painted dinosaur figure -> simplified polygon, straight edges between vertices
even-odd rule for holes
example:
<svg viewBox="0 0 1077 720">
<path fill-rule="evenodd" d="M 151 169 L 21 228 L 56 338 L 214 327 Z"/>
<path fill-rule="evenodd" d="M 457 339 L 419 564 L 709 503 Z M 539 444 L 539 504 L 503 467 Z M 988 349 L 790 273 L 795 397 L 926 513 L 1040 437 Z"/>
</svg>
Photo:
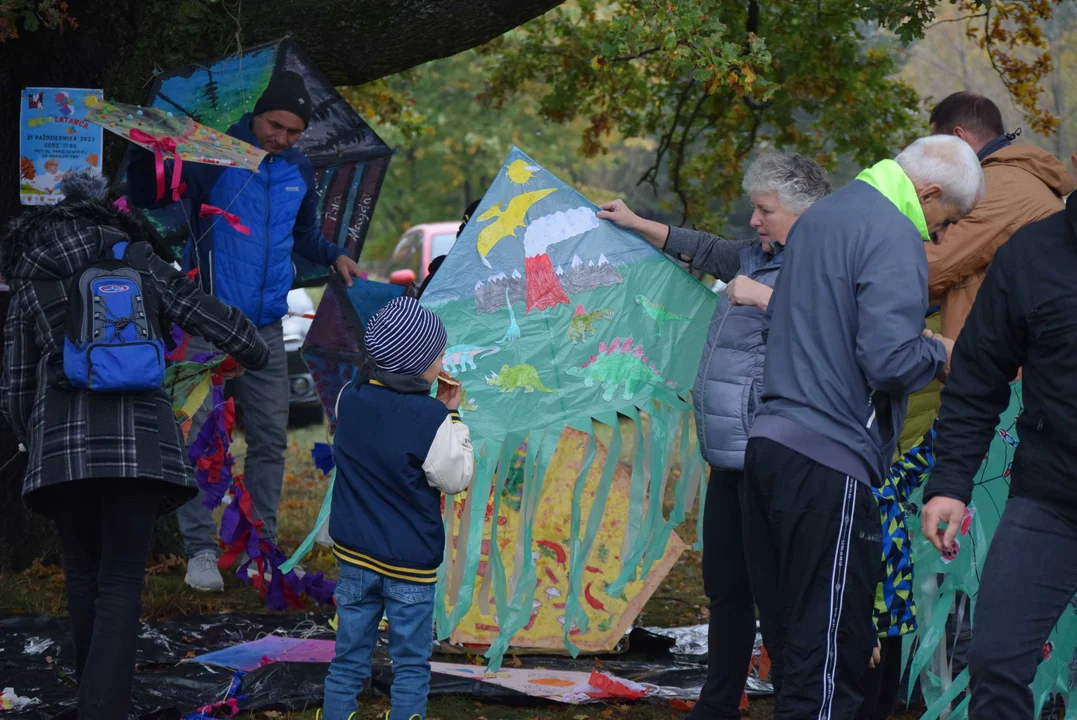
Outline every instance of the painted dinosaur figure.
<svg viewBox="0 0 1077 720">
<path fill-rule="evenodd" d="M 631 336 L 623 341 L 618 336 L 607 346 L 603 341 L 599 345 L 599 354 L 591 356 L 588 362 L 579 367 L 573 367 L 566 370 L 569 375 L 582 378 L 585 386 L 590 387 L 599 381 L 605 389 L 603 400 L 611 401 L 618 386 L 624 383 L 623 400 L 630 400 L 648 385 L 671 389 L 676 389 L 676 383 L 662 378 L 659 371 L 646 355 L 643 347 L 639 345 L 633 346 Z"/>
<path fill-rule="evenodd" d="M 486 378 L 487 385 L 499 387 L 501 393 L 510 393 L 522 387 L 527 394 L 537 390 L 546 393 L 556 393 L 556 391 L 545 386 L 541 381 L 536 368 L 528 364 L 520 364 L 513 366 L 503 365 L 499 372 L 491 372 Z"/>
<path fill-rule="evenodd" d="M 487 267 L 492 267 L 486 256 L 498 242 L 507 237 L 516 237 L 516 230 L 527 225 L 525 219 L 528 210 L 539 200 L 554 192 L 557 188 L 546 188 L 514 196 L 506 203 L 500 203 L 493 205 L 475 219 L 479 223 L 494 221 L 479 232 L 476 246 L 481 260 Z"/>
<path fill-rule="evenodd" d="M 459 407 L 459 411 L 476 411 L 479 407 L 467 398 L 467 390 L 461 387 L 461 401 Z"/>
<path fill-rule="evenodd" d="M 655 320 L 657 328 L 657 336 L 661 338 L 663 324 L 668 321 L 690 322 L 691 318 L 678 315 L 672 312 L 663 306 L 653 302 L 641 294 L 637 294 L 634 299 L 637 304 L 641 306 L 646 314 L 650 317 Z"/>
<path fill-rule="evenodd" d="M 497 341 L 497 344 L 502 344 L 511 341 L 515 341 L 521 337 L 521 332 L 513 310 L 508 288 L 506 288 L 505 293 L 506 303 L 510 318 L 510 324 L 505 334 L 501 339 Z"/>
<path fill-rule="evenodd" d="M 594 322 L 602 320 L 611 321 L 614 315 L 614 310 L 599 308 L 586 313 L 583 304 L 578 304 L 574 316 L 570 321 L 567 336 L 572 339 L 573 344 L 584 341 L 588 333 L 595 334 Z"/>
<path fill-rule="evenodd" d="M 455 374 L 465 372 L 469 369 L 476 369 L 475 359 L 484 357 L 498 353 L 500 348 L 492 346 L 456 345 L 446 349 L 443 364 L 445 370 L 451 374 Z"/>
</svg>

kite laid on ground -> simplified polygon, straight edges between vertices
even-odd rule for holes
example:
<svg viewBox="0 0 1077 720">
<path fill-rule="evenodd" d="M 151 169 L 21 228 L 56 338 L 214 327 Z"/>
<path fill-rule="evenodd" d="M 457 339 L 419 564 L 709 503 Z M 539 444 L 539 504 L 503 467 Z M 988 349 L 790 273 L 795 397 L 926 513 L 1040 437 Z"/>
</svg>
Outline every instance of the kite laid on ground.
<svg viewBox="0 0 1077 720">
<path fill-rule="evenodd" d="M 435 614 L 439 638 L 489 646 L 486 656 L 495 671 L 510 644 L 571 652 L 611 650 L 684 548 L 674 531 L 704 491 L 703 466 L 691 421 L 691 388 L 715 304 L 715 295 L 640 237 L 596 217 L 597 207 L 515 147 L 421 300 L 442 318 L 450 336 L 446 355 L 475 410 L 463 412 L 476 450 L 476 476 L 470 492 L 445 502 L 446 556 L 440 572 Z M 620 469 L 623 428 L 633 436 L 631 469 Z M 510 473 L 513 455 L 527 442 L 520 473 Z M 672 509 L 662 506 L 665 497 L 673 497 Z"/>
</svg>

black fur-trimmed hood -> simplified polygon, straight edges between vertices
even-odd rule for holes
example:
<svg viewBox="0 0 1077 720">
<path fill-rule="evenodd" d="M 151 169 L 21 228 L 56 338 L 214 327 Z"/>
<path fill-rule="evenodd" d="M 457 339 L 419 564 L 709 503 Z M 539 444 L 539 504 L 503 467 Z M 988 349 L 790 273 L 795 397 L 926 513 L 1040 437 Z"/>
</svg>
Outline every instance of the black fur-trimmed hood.
<svg viewBox="0 0 1077 720">
<path fill-rule="evenodd" d="M 123 213 L 107 202 L 67 199 L 55 205 L 32 208 L 10 222 L 0 241 L 0 275 L 8 279 L 39 276 L 41 271 L 63 277 L 69 274 L 65 256 L 70 252 L 65 246 L 69 240 L 77 242 L 73 236 L 95 226 L 110 227 L 128 236 L 132 242 L 148 241 L 157 255 L 168 262 L 173 261 L 167 250 L 158 241 L 148 223 L 133 213 Z M 32 256 L 34 261 L 20 264 L 20 260 Z"/>
</svg>

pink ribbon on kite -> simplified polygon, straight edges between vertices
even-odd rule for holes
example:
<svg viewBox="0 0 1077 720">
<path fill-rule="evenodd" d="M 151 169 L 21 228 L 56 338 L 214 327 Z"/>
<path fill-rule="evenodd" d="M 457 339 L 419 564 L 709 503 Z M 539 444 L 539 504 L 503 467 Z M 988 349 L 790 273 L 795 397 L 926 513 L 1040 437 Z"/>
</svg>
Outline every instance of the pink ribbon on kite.
<svg viewBox="0 0 1077 720">
<path fill-rule="evenodd" d="M 242 234 L 246 235 L 250 235 L 250 228 L 242 224 L 240 217 L 215 206 L 207 204 L 202 204 L 199 213 L 203 219 L 215 216 L 220 216 L 230 224 L 233 229 Z"/>
<path fill-rule="evenodd" d="M 130 139 L 136 142 L 148 144 L 154 148 L 157 188 L 156 201 L 160 201 L 164 197 L 165 180 L 164 153 L 172 153 L 174 160 L 171 186 L 173 202 L 178 202 L 186 188 L 180 181 L 182 170 L 182 160 L 177 150 L 176 142 L 170 137 L 158 138 L 136 128 L 132 128 L 129 133 Z"/>
</svg>

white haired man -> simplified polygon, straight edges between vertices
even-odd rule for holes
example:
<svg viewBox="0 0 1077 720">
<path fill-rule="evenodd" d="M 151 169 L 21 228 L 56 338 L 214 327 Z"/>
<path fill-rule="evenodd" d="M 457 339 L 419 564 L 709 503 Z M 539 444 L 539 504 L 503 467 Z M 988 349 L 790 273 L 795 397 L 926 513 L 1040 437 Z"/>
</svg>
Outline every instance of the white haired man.
<svg viewBox="0 0 1077 720">
<path fill-rule="evenodd" d="M 775 718 L 853 718 L 862 701 L 861 680 L 877 647 L 872 618 L 882 550 L 879 510 L 871 492 L 888 471 L 903 422 L 907 395 L 946 373 L 952 342 L 924 331 L 924 319 L 928 305 L 926 254 L 922 244 L 967 214 L 983 195 L 983 177 L 974 151 L 956 137 L 933 136 L 917 140 L 894 160 L 885 160 L 862 172 L 856 180 L 806 210 L 788 234 L 785 262 L 766 313 L 767 348 L 762 402 L 746 448 L 742 504 L 748 565 L 776 690 Z"/>
</svg>

